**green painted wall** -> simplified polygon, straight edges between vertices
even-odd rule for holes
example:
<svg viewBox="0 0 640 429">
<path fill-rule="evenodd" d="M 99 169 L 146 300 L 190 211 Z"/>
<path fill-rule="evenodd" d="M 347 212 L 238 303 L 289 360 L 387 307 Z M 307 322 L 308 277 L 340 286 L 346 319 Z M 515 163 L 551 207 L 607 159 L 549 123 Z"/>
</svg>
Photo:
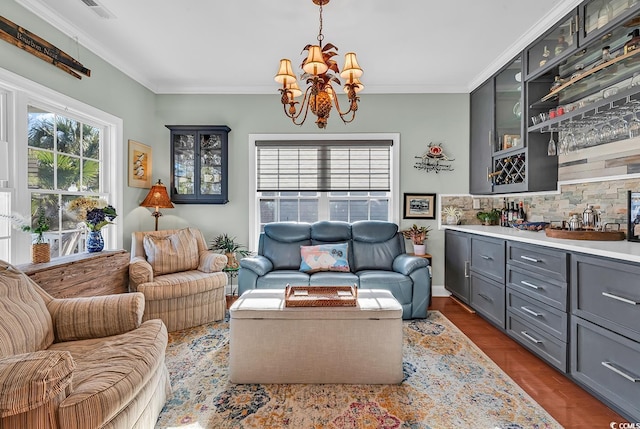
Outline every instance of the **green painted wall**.
<svg viewBox="0 0 640 429">
<path fill-rule="evenodd" d="M 92 77 L 79 81 L 47 63 L 7 43 L 0 42 L 0 67 L 6 69 L 121 118 L 124 123 L 123 149 L 125 154 L 128 138 L 153 146 L 153 179 L 169 183 L 169 132 L 164 125 L 193 124 L 198 125 L 221 124 L 230 126 L 229 203 L 225 205 L 176 205 L 176 209 L 166 209 L 160 221 L 160 229 L 191 225 L 201 229 L 208 240 L 223 232 L 236 236 L 241 243 L 248 243 L 248 135 L 258 133 L 319 133 L 400 133 L 401 143 L 400 150 L 401 160 L 400 193 L 468 193 L 469 94 L 412 94 L 380 95 L 361 93 L 361 103 L 355 122 L 345 126 L 335 114 L 330 118 L 327 130 L 318 130 L 311 117 L 303 127 L 294 126 L 283 114 L 275 81 L 273 95 L 156 95 L 145 88 L 13 2 L 4 2 L 2 15 L 24 27 L 74 56 L 92 71 Z M 131 231 L 154 229 L 149 209 L 138 207 L 148 190 L 128 187 L 124 176 L 124 207 L 118 209 L 120 216 L 118 220 L 124 222 L 124 245 L 129 249 Z M 415 157 L 421 155 L 431 141 L 442 142 L 446 153 L 455 158 L 453 172 L 427 173 L 414 169 Z M 434 285 L 444 285 L 444 232 L 436 230 L 437 221 L 420 221 L 434 228 L 427 243 L 427 251 L 434 256 Z M 409 226 L 412 222 L 401 220 L 401 227 Z"/>
</svg>

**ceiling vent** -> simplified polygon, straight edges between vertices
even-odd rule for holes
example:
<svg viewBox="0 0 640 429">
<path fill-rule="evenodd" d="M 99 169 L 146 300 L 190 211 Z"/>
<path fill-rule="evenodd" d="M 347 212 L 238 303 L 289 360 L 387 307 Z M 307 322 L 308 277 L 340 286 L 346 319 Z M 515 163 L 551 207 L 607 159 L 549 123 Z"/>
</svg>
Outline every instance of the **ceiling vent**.
<svg viewBox="0 0 640 429">
<path fill-rule="evenodd" d="M 81 0 L 85 5 L 89 7 L 92 11 L 100 17 L 104 19 L 114 19 L 117 17 L 102 5 L 97 2 L 98 1 L 92 0 Z"/>
</svg>

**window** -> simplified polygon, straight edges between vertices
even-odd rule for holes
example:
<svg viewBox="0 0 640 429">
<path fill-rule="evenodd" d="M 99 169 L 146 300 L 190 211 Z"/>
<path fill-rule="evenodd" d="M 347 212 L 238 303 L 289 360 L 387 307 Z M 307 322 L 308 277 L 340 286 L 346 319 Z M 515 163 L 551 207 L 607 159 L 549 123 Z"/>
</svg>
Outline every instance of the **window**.
<svg viewBox="0 0 640 429">
<path fill-rule="evenodd" d="M 39 206 L 43 206 L 50 223 L 50 230 L 45 234 L 51 245 L 52 257 L 64 256 L 84 251 L 84 226 L 66 209 L 71 201 L 81 196 L 108 199 L 108 194 L 102 193 L 101 174 L 104 164 L 101 156 L 103 144 L 104 127 L 95 126 L 59 113 L 33 106 L 28 106 L 28 127 L 27 131 L 28 143 L 27 180 L 30 197 L 30 212 L 34 213 Z M 103 234 L 110 233 L 106 229 Z"/>
<path fill-rule="evenodd" d="M 329 140 L 324 136 L 289 136 L 295 140 L 278 140 L 277 136 L 252 136 L 255 155 L 250 171 L 255 171 L 254 189 L 255 201 L 252 205 L 255 209 L 251 229 L 252 233 L 251 242 L 255 244 L 259 233 L 266 223 L 281 221 L 312 222 L 320 220 L 337 220 L 349 222 L 360 220 L 385 220 L 396 221 L 398 214 L 392 201 L 397 201 L 397 156 L 398 136 L 394 134 L 362 139 L 358 136 L 351 140 L 344 140 L 340 134 Z"/>
<path fill-rule="evenodd" d="M 99 110 L 0 68 L 0 214 L 32 215 L 39 206 L 43 206 L 50 221 L 50 229 L 45 235 L 51 244 L 52 258 L 84 251 L 84 228 L 66 209 L 69 202 L 79 197 L 100 198 L 117 208 L 122 208 L 122 163 L 117 161 L 123 159 L 122 138 L 122 120 Z M 31 237 L 23 232 L 12 229 L 6 218 L 0 218 L 0 258 L 15 264 L 29 262 Z M 117 222 L 103 231 L 106 249 L 122 247 L 122 224 Z"/>
</svg>

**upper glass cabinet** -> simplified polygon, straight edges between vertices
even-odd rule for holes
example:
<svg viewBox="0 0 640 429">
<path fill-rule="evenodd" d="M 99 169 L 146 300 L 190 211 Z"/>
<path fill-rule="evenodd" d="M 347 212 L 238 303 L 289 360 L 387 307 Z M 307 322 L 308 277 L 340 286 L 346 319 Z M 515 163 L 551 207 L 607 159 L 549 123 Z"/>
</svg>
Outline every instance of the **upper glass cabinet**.
<svg viewBox="0 0 640 429">
<path fill-rule="evenodd" d="M 520 148 L 523 146 L 523 141 L 521 136 L 522 116 L 525 110 L 523 105 L 522 96 L 522 62 L 520 56 L 495 76 L 495 132 L 496 138 L 494 152 Z"/>
<path fill-rule="evenodd" d="M 581 45 L 597 37 L 607 38 L 609 29 L 620 24 L 633 28 L 639 24 L 640 22 L 620 22 L 627 20 L 630 13 L 640 11 L 640 0 L 593 0 L 583 4 L 581 16 L 583 16 L 580 37 L 581 35 Z"/>
<path fill-rule="evenodd" d="M 546 69 L 552 65 L 557 63 L 564 58 L 577 47 L 578 42 L 577 31 L 577 25 L 578 19 L 577 15 L 573 13 L 564 18 L 559 24 L 554 27 L 525 51 L 527 58 L 527 76 L 534 74 L 543 68 Z"/>
<path fill-rule="evenodd" d="M 171 160 L 172 164 L 171 189 L 171 202 L 180 203 L 223 204 L 228 203 L 228 135 L 230 128 L 226 126 L 167 126 L 171 131 Z"/>
</svg>

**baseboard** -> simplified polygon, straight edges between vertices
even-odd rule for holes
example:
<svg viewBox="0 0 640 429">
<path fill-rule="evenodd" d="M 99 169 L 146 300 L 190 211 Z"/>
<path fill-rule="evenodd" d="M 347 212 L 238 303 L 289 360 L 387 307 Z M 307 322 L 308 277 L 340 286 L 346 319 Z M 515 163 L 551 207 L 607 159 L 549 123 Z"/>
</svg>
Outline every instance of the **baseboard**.
<svg viewBox="0 0 640 429">
<path fill-rule="evenodd" d="M 432 285 L 432 296 L 437 297 L 447 297 L 451 295 L 445 288 L 444 285 Z"/>
</svg>

